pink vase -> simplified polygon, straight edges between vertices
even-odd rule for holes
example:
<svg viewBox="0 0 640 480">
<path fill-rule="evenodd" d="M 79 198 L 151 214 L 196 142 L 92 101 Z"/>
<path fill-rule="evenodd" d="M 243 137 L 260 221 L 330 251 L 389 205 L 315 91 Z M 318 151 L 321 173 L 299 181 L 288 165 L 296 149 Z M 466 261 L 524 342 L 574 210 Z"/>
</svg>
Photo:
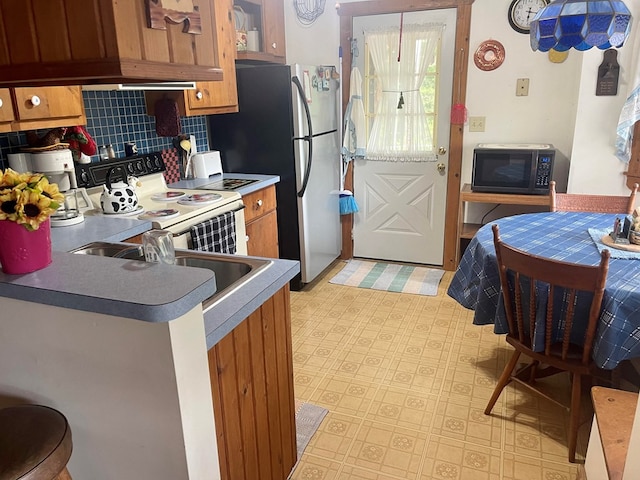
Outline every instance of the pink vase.
<svg viewBox="0 0 640 480">
<path fill-rule="evenodd" d="M 51 246 L 50 221 L 48 219 L 40 225 L 39 230 L 29 231 L 22 225 L 12 221 L 0 220 L 0 263 L 5 274 L 26 274 L 43 268 L 51 263 Z"/>
</svg>

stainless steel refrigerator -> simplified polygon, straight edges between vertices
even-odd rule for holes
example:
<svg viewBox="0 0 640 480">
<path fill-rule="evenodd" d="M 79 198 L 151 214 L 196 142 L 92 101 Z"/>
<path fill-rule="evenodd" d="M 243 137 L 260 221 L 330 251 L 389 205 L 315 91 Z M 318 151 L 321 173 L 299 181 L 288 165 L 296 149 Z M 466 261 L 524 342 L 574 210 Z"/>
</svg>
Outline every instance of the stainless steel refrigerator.
<svg viewBox="0 0 640 480">
<path fill-rule="evenodd" d="M 299 260 L 301 264 L 301 274 L 291 282 L 291 288 L 297 290 L 314 279 L 341 253 L 341 229 L 339 208 L 340 140 L 338 113 L 338 83 L 331 75 L 332 68 L 303 65 L 238 66 L 237 73 L 239 113 L 209 116 L 211 148 L 220 151 L 224 172 L 268 174 L 280 175 L 280 182 L 276 185 L 279 246 L 280 258 Z"/>
</svg>

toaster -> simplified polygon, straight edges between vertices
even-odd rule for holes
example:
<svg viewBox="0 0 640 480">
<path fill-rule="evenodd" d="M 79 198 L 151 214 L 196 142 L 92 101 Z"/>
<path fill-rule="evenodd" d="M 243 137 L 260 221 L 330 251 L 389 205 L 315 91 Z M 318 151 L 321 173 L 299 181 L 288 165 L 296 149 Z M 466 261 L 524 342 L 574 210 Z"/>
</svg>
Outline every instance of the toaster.
<svg viewBox="0 0 640 480">
<path fill-rule="evenodd" d="M 212 175 L 221 174 L 223 173 L 221 161 L 220 152 L 215 150 L 211 151 L 196 153 L 192 159 L 195 178 L 208 178 Z"/>
</svg>

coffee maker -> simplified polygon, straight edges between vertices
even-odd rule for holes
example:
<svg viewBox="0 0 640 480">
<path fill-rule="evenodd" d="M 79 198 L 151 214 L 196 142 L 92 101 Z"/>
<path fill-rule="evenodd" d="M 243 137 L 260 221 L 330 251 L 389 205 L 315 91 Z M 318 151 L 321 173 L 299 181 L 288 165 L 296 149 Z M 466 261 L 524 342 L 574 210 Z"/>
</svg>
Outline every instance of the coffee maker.
<svg viewBox="0 0 640 480">
<path fill-rule="evenodd" d="M 72 154 L 69 149 L 59 149 L 34 153 L 30 154 L 30 165 L 33 172 L 44 173 L 51 183 L 56 183 L 61 193 L 63 193 L 65 198 L 63 203 L 60 207 L 51 217 L 51 227 L 57 227 L 74 225 L 84 221 L 84 216 L 82 212 L 82 205 L 91 206 L 92 204 L 84 189 L 78 189 L 77 184 Z"/>
</svg>

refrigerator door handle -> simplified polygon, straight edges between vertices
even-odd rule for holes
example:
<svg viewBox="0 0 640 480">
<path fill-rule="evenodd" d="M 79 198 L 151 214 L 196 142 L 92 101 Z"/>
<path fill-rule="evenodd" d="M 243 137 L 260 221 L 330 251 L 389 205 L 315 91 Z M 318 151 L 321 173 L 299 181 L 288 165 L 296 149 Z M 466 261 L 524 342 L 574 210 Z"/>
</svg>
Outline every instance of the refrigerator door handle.
<svg viewBox="0 0 640 480">
<path fill-rule="evenodd" d="M 303 197 L 309 180 L 313 156 L 313 136 L 311 116 L 306 97 L 302 84 L 297 76 L 293 76 L 292 81 L 296 86 L 302 104 L 303 104 L 306 116 L 308 128 L 308 135 L 301 137 L 297 137 L 293 138 L 294 141 L 301 140 L 308 142 L 308 157 L 301 187 L 297 194 L 298 197 Z"/>
</svg>

